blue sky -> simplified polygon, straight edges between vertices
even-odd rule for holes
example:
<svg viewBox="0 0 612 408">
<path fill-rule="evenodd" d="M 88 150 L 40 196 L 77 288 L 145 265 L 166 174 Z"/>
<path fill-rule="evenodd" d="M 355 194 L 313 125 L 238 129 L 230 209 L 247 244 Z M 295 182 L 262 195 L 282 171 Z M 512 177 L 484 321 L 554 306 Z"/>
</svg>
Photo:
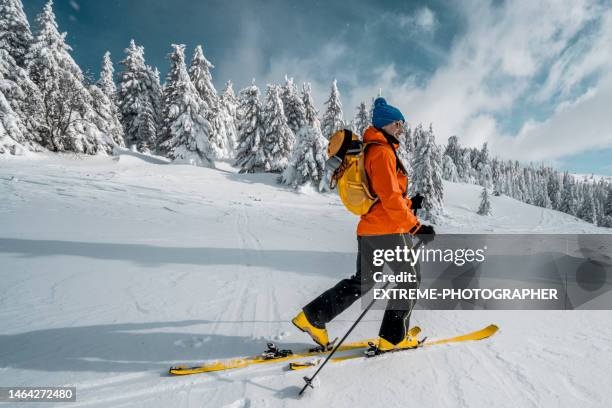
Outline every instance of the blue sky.
<svg viewBox="0 0 612 408">
<path fill-rule="evenodd" d="M 189 55 L 195 45 L 202 44 L 206 55 L 216 67 L 212 74 L 218 90 L 230 78 L 237 90 L 251 82 L 253 77 L 261 87 L 270 82 L 282 82 L 285 74 L 312 83 L 315 100 L 320 106 L 325 99 L 331 80 L 337 77 L 346 117 L 352 117 L 359 101 L 368 101 L 381 90 L 386 98 L 402 110 L 410 123 L 433 123 L 439 142 L 444 143 L 449 136 L 457 134 L 463 144 L 477 146 L 487 140 L 494 155 L 525 161 L 542 161 L 571 171 L 612 175 L 612 35 L 612 9 L 610 1 L 573 0 L 565 2 L 527 1 L 510 2 L 496 1 L 329 1 L 231 0 L 220 1 L 154 0 L 56 0 L 54 8 L 61 30 L 68 32 L 67 41 L 74 49 L 72 55 L 82 68 L 97 75 L 103 53 L 109 49 L 116 66 L 131 39 L 144 46 L 147 63 L 158 67 L 164 76 L 171 42 L 187 44 Z M 45 0 L 24 0 L 24 6 L 32 25 Z"/>
</svg>

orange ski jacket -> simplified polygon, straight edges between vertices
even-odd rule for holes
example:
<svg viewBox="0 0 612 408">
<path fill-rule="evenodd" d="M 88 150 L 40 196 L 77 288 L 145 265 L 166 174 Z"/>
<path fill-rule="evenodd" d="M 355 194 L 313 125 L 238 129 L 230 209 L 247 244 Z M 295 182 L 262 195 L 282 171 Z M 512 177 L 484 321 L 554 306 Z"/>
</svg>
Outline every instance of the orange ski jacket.
<svg viewBox="0 0 612 408">
<path fill-rule="evenodd" d="M 409 233 L 414 234 L 420 227 L 420 223 L 411 210 L 411 202 L 406 193 L 408 179 L 402 167 L 398 165 L 394 149 L 398 148 L 399 142 L 390 135 L 389 142 L 384 134 L 379 130 L 371 126 L 364 132 L 363 139 L 364 143 L 375 142 L 382 143 L 369 145 L 365 157 L 365 168 L 368 178 L 371 191 L 379 198 L 367 213 L 361 216 L 357 229 L 357 236 L 393 234 L 400 233 Z"/>
</svg>

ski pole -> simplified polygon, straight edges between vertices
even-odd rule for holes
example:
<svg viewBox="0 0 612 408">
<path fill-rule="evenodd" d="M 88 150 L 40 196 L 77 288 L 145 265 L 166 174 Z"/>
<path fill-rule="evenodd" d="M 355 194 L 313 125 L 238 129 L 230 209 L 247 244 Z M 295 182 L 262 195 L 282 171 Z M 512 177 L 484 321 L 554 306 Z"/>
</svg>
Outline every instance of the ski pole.
<svg viewBox="0 0 612 408">
<path fill-rule="evenodd" d="M 306 383 L 299 393 L 300 397 L 308 387 L 314 388 L 312 382 L 318 374 L 343 343 L 349 335 L 370 309 L 373 305 L 377 299 L 372 299 L 372 300 L 349 329 L 338 343 L 334 347 L 331 352 L 313 375 L 310 378 L 306 376 L 303 378 Z M 414 246 L 414 250 L 415 249 L 421 246 L 425 241 L 421 240 Z M 388 280 L 382 288 L 382 289 L 386 289 L 390 283 Z M 414 272 L 414 266 L 413 269 Z"/>
</svg>

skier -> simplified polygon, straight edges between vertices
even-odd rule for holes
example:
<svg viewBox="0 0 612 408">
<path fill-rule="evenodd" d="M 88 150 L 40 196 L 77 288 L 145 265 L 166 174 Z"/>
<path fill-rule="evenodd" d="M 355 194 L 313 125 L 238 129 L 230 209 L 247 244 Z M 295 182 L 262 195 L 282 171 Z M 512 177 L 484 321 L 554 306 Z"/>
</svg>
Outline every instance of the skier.
<svg viewBox="0 0 612 408">
<path fill-rule="evenodd" d="M 407 196 L 407 174 L 396 152 L 399 145 L 398 137 L 403 130 L 404 117 L 398 109 L 386 103 L 385 98 L 377 98 L 374 103 L 372 125 L 365 130 L 363 137 L 363 143 L 379 142 L 368 146 L 365 157 L 365 168 L 370 184 L 371 190 L 376 193 L 378 200 L 367 213 L 361 216 L 357 229 L 358 250 L 355 274 L 348 279 L 344 279 L 307 304 L 291 322 L 299 329 L 309 334 L 315 342 L 324 347 L 329 347 L 329 338 L 325 325 L 332 320 L 373 287 L 372 255 L 373 249 L 384 247 L 412 247 L 412 236 L 417 234 L 422 241 L 430 242 L 436 233 L 431 225 L 421 225 L 412 210 L 419 207 L 423 197 L 419 195 L 410 200 Z M 378 349 L 384 351 L 416 345 L 416 340 L 406 334 L 414 301 L 391 300 L 387 305 L 379 332 Z M 412 270 L 408 262 L 386 262 L 394 273 Z M 415 267 L 418 282 L 400 284 L 396 287 L 414 288 L 421 281 L 417 263 Z"/>
</svg>

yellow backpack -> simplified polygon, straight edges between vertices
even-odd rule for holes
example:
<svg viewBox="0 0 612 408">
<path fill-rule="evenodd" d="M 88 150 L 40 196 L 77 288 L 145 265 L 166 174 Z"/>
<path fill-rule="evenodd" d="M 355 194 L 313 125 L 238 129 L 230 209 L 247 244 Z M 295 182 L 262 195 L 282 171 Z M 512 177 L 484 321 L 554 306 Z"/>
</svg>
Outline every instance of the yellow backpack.
<svg viewBox="0 0 612 408">
<path fill-rule="evenodd" d="M 333 189 L 337 187 L 339 195 L 345 207 L 354 214 L 360 216 L 366 214 L 377 201 L 378 197 L 371 191 L 364 164 L 365 154 L 367 147 L 373 144 L 383 144 L 378 142 L 363 143 L 357 135 L 347 129 L 343 129 L 333 134 L 329 141 L 328 150 L 329 163 L 333 173 L 330 179 L 330 188 Z"/>
</svg>

